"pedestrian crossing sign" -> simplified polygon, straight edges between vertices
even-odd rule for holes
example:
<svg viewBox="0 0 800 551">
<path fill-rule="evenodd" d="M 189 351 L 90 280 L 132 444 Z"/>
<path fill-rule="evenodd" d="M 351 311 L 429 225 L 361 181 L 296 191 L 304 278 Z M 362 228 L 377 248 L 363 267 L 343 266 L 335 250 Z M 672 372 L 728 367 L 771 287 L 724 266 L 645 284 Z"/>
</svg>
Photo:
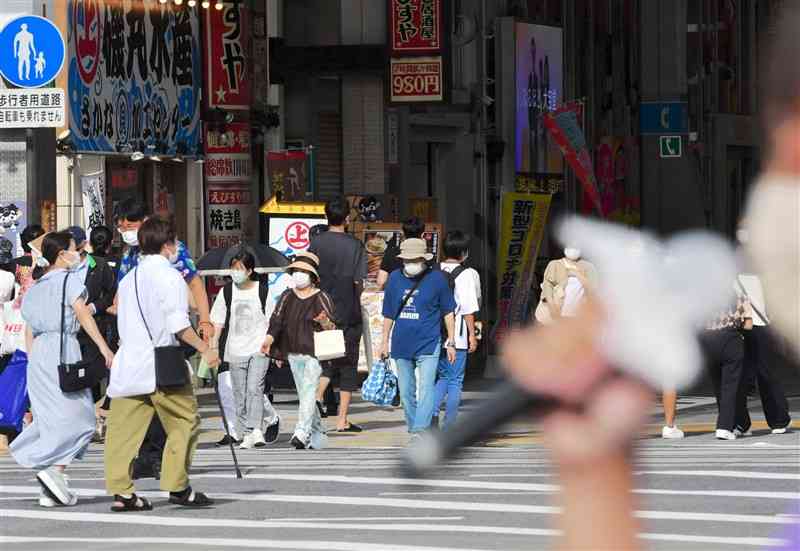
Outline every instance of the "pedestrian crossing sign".
<svg viewBox="0 0 800 551">
<path fill-rule="evenodd" d="M 678 135 L 676 136 L 660 136 L 660 158 L 680 158 L 682 155 L 682 137 Z"/>
</svg>

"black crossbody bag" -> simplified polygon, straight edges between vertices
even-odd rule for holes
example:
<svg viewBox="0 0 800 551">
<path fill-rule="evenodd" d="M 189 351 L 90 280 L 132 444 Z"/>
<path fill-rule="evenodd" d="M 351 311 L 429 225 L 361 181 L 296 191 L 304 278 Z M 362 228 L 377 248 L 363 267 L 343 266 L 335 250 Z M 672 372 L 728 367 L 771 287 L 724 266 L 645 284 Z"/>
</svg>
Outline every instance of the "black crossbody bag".
<svg viewBox="0 0 800 551">
<path fill-rule="evenodd" d="M 185 387 L 189 382 L 189 373 L 185 361 L 184 350 L 180 345 L 164 346 L 156 346 L 143 312 L 139 298 L 138 287 L 138 266 L 134 272 L 135 293 L 140 314 L 151 342 L 154 347 L 154 355 L 156 382 L 157 389 L 171 389 Z"/>
<path fill-rule="evenodd" d="M 109 373 L 103 362 L 82 360 L 76 363 L 70 364 L 65 363 L 64 358 L 65 307 L 66 297 L 66 286 L 69 273 L 68 271 L 64 278 L 62 289 L 60 333 L 60 352 L 58 369 L 59 381 L 59 386 L 63 392 L 76 392 L 93 387 Z"/>
</svg>

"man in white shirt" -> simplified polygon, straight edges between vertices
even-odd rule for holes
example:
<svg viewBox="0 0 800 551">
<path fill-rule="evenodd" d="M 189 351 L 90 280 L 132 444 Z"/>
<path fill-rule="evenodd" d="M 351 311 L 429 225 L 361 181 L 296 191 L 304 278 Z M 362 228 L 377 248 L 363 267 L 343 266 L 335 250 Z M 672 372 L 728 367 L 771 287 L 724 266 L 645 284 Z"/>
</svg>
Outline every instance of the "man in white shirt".
<svg viewBox="0 0 800 551">
<path fill-rule="evenodd" d="M 143 257 L 137 268 L 121 282 L 118 291 L 118 324 L 120 346 L 112 366 L 107 394 L 113 399 L 108 419 L 105 452 L 106 488 L 115 500 L 112 511 L 149 511 L 152 507 L 146 498 L 135 496 L 130 467 L 155 413 L 160 418 L 167 432 L 167 438 L 162 464 L 160 489 L 170 492 L 170 503 L 191 507 L 211 505 L 212 501 L 202 493 L 195 493 L 189 484 L 188 470 L 197 442 L 199 419 L 196 399 L 190 381 L 182 388 L 158 388 L 156 384 L 155 347 L 176 346 L 176 336 L 199 351 L 210 366 L 219 365 L 219 355 L 197 335 L 190 323 L 188 315 L 188 290 L 179 273 L 171 267 L 170 261 L 177 253 L 175 231 L 171 222 L 158 218 L 149 218 L 139 230 L 139 240 Z"/>
</svg>

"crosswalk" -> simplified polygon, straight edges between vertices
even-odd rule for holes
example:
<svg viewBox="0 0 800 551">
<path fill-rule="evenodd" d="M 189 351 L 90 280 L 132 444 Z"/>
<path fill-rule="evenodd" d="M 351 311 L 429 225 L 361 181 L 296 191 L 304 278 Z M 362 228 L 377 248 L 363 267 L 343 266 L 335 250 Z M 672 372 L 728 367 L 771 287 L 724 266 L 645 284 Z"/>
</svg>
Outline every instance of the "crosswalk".
<svg viewBox="0 0 800 551">
<path fill-rule="evenodd" d="M 198 451 L 192 474 L 193 486 L 208 492 L 218 502 L 211 511 L 184 510 L 168 505 L 155 480 L 137 481 L 137 487 L 157 504 L 153 512 L 138 514 L 112 514 L 103 488 L 102 451 L 98 447 L 69 469 L 71 484 L 81 499 L 73 508 L 41 509 L 34 503 L 39 491 L 31 472 L 19 467 L 7 456 L 0 458 L 0 547 L 4 549 L 129 549 L 147 545 L 155 548 L 226 549 L 247 548 L 312 550 L 325 549 L 410 551 L 508 549 L 547 549 L 556 543 L 559 482 L 542 447 L 473 448 L 424 479 L 404 478 L 400 473 L 400 449 L 392 447 L 298 451 L 280 447 L 241 452 L 239 457 L 245 477 L 241 480 L 234 478 L 229 449 L 204 448 Z M 796 506 L 800 499 L 800 445 L 797 433 L 720 442 L 704 436 L 677 441 L 648 440 L 638 446 L 635 464 L 636 515 L 642 523 L 641 537 L 651 549 L 762 549 L 781 544 L 786 533 L 800 522 Z"/>
</svg>

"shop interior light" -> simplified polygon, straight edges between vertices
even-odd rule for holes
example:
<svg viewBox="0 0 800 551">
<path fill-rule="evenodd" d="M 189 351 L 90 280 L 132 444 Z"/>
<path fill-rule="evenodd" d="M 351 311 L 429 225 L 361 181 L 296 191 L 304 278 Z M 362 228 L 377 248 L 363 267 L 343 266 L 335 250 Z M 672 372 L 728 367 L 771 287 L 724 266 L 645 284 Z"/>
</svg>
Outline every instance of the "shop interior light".
<svg viewBox="0 0 800 551">
<path fill-rule="evenodd" d="M 131 154 L 131 161 L 136 162 L 141 160 L 144 159 L 144 155 L 141 151 L 137 151 Z"/>
<path fill-rule="evenodd" d="M 201 4 L 202 8 L 207 9 L 210 7 L 210 0 L 202 0 Z"/>
<path fill-rule="evenodd" d="M 175 5 L 179 6 L 183 4 L 183 0 L 174 0 Z"/>
<path fill-rule="evenodd" d="M 162 4 L 166 4 L 168 0 L 160 0 L 158 1 Z"/>
<path fill-rule="evenodd" d="M 196 164 L 204 164 L 205 160 L 202 156 L 196 158 L 195 161 Z"/>
<path fill-rule="evenodd" d="M 176 156 L 178 157 L 174 157 L 171 159 L 173 162 L 180 163 L 184 163 L 184 159 L 180 156 Z"/>
<path fill-rule="evenodd" d="M 224 7 L 222 0 L 217 0 L 215 7 L 218 10 L 222 10 Z"/>
<path fill-rule="evenodd" d="M 188 0 L 187 3 L 189 7 L 195 7 L 197 3 L 196 0 Z"/>
<path fill-rule="evenodd" d="M 152 161 L 155 162 L 161 162 L 162 160 L 160 156 L 156 155 L 152 155 L 148 158 Z"/>
</svg>

